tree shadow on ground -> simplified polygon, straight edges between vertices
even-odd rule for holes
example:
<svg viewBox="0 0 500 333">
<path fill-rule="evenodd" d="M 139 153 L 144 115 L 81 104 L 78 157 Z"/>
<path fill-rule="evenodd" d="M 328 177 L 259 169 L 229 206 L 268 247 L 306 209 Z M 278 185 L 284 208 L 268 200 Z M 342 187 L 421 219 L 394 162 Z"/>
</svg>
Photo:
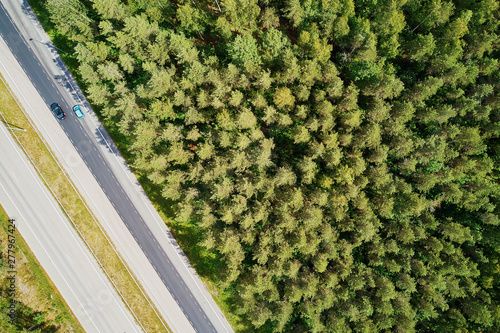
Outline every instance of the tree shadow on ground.
<svg viewBox="0 0 500 333">
<path fill-rule="evenodd" d="M 166 224 L 188 258 L 191 264 L 200 276 L 210 279 L 213 283 L 219 283 L 219 276 L 223 273 L 224 263 L 223 259 L 219 254 L 209 251 L 200 244 L 203 242 L 203 230 L 193 222 L 186 223 L 182 223 L 175 221 L 175 202 L 165 199 L 161 194 L 161 187 L 152 183 L 145 175 L 138 178 L 141 185 L 156 209 L 167 220 Z"/>
</svg>

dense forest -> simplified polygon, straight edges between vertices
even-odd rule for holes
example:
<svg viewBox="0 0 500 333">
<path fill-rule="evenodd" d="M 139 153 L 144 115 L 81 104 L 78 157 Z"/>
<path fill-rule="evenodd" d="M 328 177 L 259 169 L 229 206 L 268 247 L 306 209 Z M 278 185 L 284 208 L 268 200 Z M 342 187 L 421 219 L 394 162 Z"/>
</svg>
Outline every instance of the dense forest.
<svg viewBox="0 0 500 333">
<path fill-rule="evenodd" d="M 176 218 L 204 231 L 203 246 L 223 258 L 225 270 L 218 287 L 234 300 L 235 312 L 261 332 L 498 332 L 500 321 L 499 135 L 500 131 L 500 13 L 498 0 L 127 0 L 44 0 L 55 27 L 73 41 L 79 65 L 77 73 L 93 106 L 126 138 L 136 172 L 147 177 L 175 207 Z"/>
</svg>

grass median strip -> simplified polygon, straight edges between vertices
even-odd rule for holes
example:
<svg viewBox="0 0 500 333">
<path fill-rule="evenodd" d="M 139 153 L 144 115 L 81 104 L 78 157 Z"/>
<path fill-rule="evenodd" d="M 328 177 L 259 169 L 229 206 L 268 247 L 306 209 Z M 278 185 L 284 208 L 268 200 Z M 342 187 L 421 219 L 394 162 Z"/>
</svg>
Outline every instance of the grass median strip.
<svg viewBox="0 0 500 333">
<path fill-rule="evenodd" d="M 158 332 L 171 331 L 157 314 L 158 312 L 130 273 L 128 269 L 116 252 L 104 233 L 99 226 L 97 221 L 88 209 L 68 179 L 60 169 L 58 164 L 26 117 L 4 83 L 2 78 L 0 85 L 0 111 L 4 118 L 0 118 L 12 129 L 22 129 L 26 131 L 13 130 L 13 133 L 41 175 L 43 180 L 53 193 L 68 216 L 103 268 L 112 283 L 146 332 Z"/>
</svg>

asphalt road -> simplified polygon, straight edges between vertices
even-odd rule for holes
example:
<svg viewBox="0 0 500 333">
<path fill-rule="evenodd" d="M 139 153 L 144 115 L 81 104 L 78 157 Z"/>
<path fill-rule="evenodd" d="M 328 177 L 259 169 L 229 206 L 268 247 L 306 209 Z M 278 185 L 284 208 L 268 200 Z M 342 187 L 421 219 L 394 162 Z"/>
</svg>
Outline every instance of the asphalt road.
<svg viewBox="0 0 500 333">
<path fill-rule="evenodd" d="M 190 269 L 180 262 L 185 259 L 176 257 L 173 253 L 178 254 L 179 249 L 169 249 L 176 244 L 168 239 L 169 235 L 161 234 L 152 225 L 149 216 L 144 217 L 146 209 L 141 206 L 141 202 L 124 182 L 124 175 L 117 175 L 116 161 L 102 151 L 117 155 L 115 148 L 106 146 L 106 135 L 103 129 L 98 130 L 98 135 L 89 131 L 88 124 L 75 116 L 71 110 L 73 102 L 82 93 L 71 85 L 71 79 L 64 75 L 64 66 L 56 54 L 53 58 L 42 57 L 35 49 L 43 47 L 54 51 L 50 43 L 36 39 L 30 40 L 18 30 L 19 25 L 25 26 L 34 23 L 32 14 L 24 1 L 21 10 L 27 18 L 21 22 L 18 15 L 14 25 L 3 5 L 0 6 L 0 31 L 3 38 L 46 104 L 41 106 L 35 111 L 39 117 L 54 117 L 47 106 L 57 101 L 67 114 L 66 119 L 58 122 L 62 129 L 73 144 L 106 195 L 162 281 L 193 327 L 198 332 L 232 332 L 231 328 L 205 290 L 201 290 L 199 280 Z M 62 68 L 60 75 L 51 74 L 45 69 L 55 65 Z M 10 8 L 16 5 L 16 1 L 7 1 Z M 84 104 L 84 110 L 89 108 L 88 104 Z"/>
<path fill-rule="evenodd" d="M 81 239 L 72 227 L 56 201 L 41 181 L 38 175 L 4 125 L 0 121 L 0 202 L 11 218 L 15 219 L 15 225 L 68 304 L 86 332 L 141 332 L 140 328 Z"/>
</svg>

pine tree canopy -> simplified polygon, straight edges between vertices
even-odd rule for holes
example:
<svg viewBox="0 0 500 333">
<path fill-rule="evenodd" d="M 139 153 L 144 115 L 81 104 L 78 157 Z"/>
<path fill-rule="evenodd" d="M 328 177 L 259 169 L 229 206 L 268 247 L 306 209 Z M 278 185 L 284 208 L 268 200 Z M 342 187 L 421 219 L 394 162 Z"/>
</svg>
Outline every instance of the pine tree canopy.
<svg viewBox="0 0 500 333">
<path fill-rule="evenodd" d="M 391 1 L 249 0 L 196 1 L 44 0 L 57 30 L 75 43 L 74 54 L 79 65 L 77 75 L 91 101 L 112 131 L 126 138 L 125 149 L 137 174 L 152 184 L 157 198 L 161 196 L 171 217 L 203 237 L 199 245 L 222 263 L 218 275 L 210 277 L 250 332 L 497 332 L 500 325 L 500 242 L 499 217 L 500 107 L 500 4 L 498 0 L 395 0 Z"/>
</svg>

